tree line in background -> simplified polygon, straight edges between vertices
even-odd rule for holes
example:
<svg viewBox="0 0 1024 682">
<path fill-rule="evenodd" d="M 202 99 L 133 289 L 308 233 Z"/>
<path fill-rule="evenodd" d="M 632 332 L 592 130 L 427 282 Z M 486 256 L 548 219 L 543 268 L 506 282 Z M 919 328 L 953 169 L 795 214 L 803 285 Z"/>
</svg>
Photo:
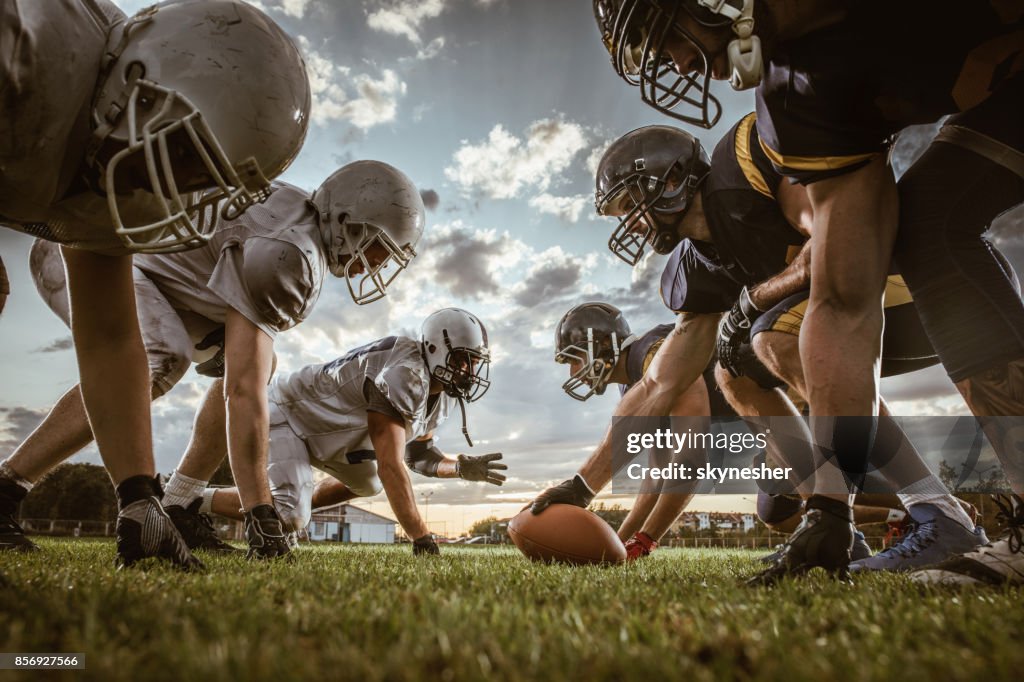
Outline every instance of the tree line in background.
<svg viewBox="0 0 1024 682">
<path fill-rule="evenodd" d="M 115 522 L 117 514 L 117 503 L 113 487 L 103 467 L 85 463 L 67 463 L 59 466 L 34 487 L 21 506 L 21 517 L 28 519 L 60 519 L 105 522 Z M 958 496 L 975 505 L 983 515 L 982 522 L 988 532 L 997 532 L 996 507 L 988 501 L 988 492 L 1009 491 L 1009 483 L 1002 469 L 997 467 L 975 476 L 978 480 L 974 485 L 967 485 L 953 467 L 941 462 L 939 476 L 945 485 Z M 468 536 L 504 536 L 508 520 L 492 516 L 478 521 L 469 528 Z M 600 502 L 591 509 L 614 528 L 618 527 L 629 511 L 618 504 L 608 506 Z M 212 479 L 211 485 L 234 485 L 229 464 L 226 457 Z M 692 535 L 697 532 L 684 532 L 680 535 Z"/>
<path fill-rule="evenodd" d="M 21 505 L 20 516 L 26 519 L 55 519 L 107 522 L 115 522 L 117 517 L 117 501 L 113 486 L 104 467 L 86 463 L 65 463 L 56 468 L 34 487 Z M 211 485 L 234 485 L 227 459 L 225 459 L 211 480 Z"/>
</svg>

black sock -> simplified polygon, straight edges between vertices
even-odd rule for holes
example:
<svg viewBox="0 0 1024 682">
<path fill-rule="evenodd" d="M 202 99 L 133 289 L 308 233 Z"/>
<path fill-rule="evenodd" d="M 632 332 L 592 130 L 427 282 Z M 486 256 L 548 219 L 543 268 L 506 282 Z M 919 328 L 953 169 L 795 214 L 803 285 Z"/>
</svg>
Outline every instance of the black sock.
<svg viewBox="0 0 1024 682">
<path fill-rule="evenodd" d="M 853 524 L 853 509 L 843 502 L 830 498 L 818 495 L 812 495 L 809 499 L 806 506 L 807 510 L 818 509 L 849 522 Z"/>
<path fill-rule="evenodd" d="M 116 492 L 120 510 L 135 502 L 150 497 L 162 498 L 162 492 L 158 478 L 141 475 L 137 475 L 126 479 L 116 486 Z"/>
</svg>

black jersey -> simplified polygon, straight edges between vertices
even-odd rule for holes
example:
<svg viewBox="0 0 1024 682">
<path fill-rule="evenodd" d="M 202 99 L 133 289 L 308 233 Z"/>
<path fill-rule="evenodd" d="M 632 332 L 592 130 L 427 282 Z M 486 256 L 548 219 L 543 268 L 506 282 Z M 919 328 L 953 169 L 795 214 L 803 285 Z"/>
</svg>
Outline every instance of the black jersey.
<svg viewBox="0 0 1024 682">
<path fill-rule="evenodd" d="M 754 114 L 749 114 L 736 124 L 716 146 L 711 159 L 711 170 L 701 188 L 703 208 L 713 243 L 684 239 L 670 255 L 661 279 L 661 292 L 664 304 L 675 312 L 712 313 L 728 311 L 736 301 L 743 286 L 753 286 L 782 271 L 806 239 L 787 222 L 776 200 L 776 191 L 783 177 L 776 172 L 758 141 Z"/>
<path fill-rule="evenodd" d="M 850 5 L 842 21 L 775 45 L 766 60 L 764 79 L 756 92 L 759 135 L 765 152 L 779 171 L 805 184 L 858 169 L 887 149 L 893 135 L 909 125 L 934 122 L 943 116 L 972 108 L 1001 88 L 1020 88 L 1024 82 L 1024 4 L 1019 0 L 861 0 Z"/>
</svg>

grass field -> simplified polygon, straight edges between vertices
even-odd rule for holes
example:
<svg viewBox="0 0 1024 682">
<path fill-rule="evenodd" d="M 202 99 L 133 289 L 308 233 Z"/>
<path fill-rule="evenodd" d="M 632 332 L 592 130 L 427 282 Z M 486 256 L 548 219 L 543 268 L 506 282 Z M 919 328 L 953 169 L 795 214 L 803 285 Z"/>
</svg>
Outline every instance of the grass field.
<svg viewBox="0 0 1024 682">
<path fill-rule="evenodd" d="M 742 587 L 739 580 L 758 569 L 757 554 L 742 550 L 662 550 L 637 565 L 608 569 L 533 565 L 511 548 L 445 548 L 441 558 L 412 558 L 409 547 L 305 546 L 294 563 L 250 564 L 237 557 L 206 557 L 208 572 L 189 576 L 161 568 L 117 572 L 112 568 L 113 544 L 108 541 L 42 539 L 44 551 L 29 555 L 0 554 L 0 652 L 86 652 L 87 670 L 56 673 L 0 671 L 0 679 L 196 680 L 358 679 L 363 680 L 640 680 L 677 679 L 940 680 L 1017 679 L 1024 668 L 1024 593 L 1014 590 L 939 590 L 918 588 L 899 576 L 870 576 L 849 587 L 819 575 L 766 590 Z"/>
</svg>

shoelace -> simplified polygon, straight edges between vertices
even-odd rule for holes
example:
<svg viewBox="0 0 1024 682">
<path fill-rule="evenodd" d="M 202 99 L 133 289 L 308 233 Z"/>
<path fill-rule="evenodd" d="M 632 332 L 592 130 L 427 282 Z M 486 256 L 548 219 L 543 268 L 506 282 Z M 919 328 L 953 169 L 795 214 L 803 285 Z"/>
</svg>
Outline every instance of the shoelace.
<svg viewBox="0 0 1024 682">
<path fill-rule="evenodd" d="M 997 521 L 1007 527 L 1007 539 L 1010 551 L 1014 553 L 1020 553 L 1024 544 L 1024 501 L 1019 496 L 993 495 L 992 500 L 999 509 L 996 516 Z"/>
<path fill-rule="evenodd" d="M 204 532 L 215 536 L 216 534 L 212 519 L 209 514 L 199 514 L 198 518 L 201 532 Z"/>
<path fill-rule="evenodd" d="M 927 522 L 918 525 L 906 536 L 904 541 L 892 549 L 895 556 L 908 557 L 913 556 L 922 551 L 932 544 L 937 539 L 937 531 L 934 522 Z"/>
</svg>

